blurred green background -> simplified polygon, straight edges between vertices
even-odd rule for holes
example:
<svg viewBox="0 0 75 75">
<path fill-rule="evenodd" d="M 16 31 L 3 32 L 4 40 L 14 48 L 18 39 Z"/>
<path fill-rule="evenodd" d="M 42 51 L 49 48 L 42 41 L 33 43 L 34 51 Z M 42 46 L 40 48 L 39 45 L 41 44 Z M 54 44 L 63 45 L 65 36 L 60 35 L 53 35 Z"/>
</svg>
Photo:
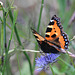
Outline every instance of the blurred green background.
<svg viewBox="0 0 75 75">
<path fill-rule="evenodd" d="M 33 29 L 37 30 L 39 17 L 41 5 L 41 1 L 43 0 L 10 0 L 9 3 L 13 14 L 14 9 L 15 10 L 16 10 L 18 14 L 17 13 L 16 27 L 22 44 L 24 48 L 24 49 L 33 50 L 40 50 L 40 48 L 39 48 L 37 43 L 30 29 L 30 27 L 35 28 Z M 43 36 L 45 36 L 45 32 L 48 24 L 50 20 L 53 15 L 56 15 L 61 18 L 61 23 L 65 32 L 68 34 L 69 38 L 69 40 L 71 40 L 75 34 L 75 0 L 44 0 L 43 8 L 40 27 L 38 32 Z M 29 64 L 27 59 L 23 53 L 19 51 L 21 49 L 20 44 L 19 46 L 17 39 L 16 40 L 16 35 L 14 32 L 13 36 L 10 46 L 10 50 L 14 49 L 15 48 L 17 47 L 19 50 L 17 50 L 15 49 L 15 52 L 10 55 L 11 56 L 10 59 L 10 72 L 12 72 L 8 75 L 31 75 L 30 73 L 30 69 Z M 75 58 L 72 58 L 67 55 L 69 54 L 62 54 L 60 57 L 62 58 L 57 61 L 57 62 L 52 65 L 53 70 L 55 74 L 54 75 L 75 75 Z M 8 44 L 11 33 L 11 24 L 10 20 L 11 22 L 9 15 L 6 20 L 6 23 L 9 25 L 6 27 L 6 31 L 7 43 Z M 27 52 L 28 55 L 31 61 L 32 66 L 34 65 L 34 61 L 35 57 L 42 55 L 39 53 L 35 54 L 34 52 Z M 33 71 L 34 75 L 53 75 L 51 70 L 52 69 L 50 69 L 45 72 L 43 71 L 38 74 L 35 70 Z M 69 50 L 70 51 L 73 53 L 75 53 L 75 41 L 73 40 L 74 41 L 70 41 Z M 3 3 L 3 7 L 4 7 L 8 8 L 6 7 L 7 3 L 6 0 L 1 0 Z M 0 11 L 0 16 L 3 17 L 2 11 Z M 0 34 L 1 32 L 1 20 L 0 22 Z M 2 72 L 2 70 L 0 67 L 0 72 Z M 0 38 L 0 42 L 2 42 L 1 41 L 1 37 Z M 0 48 L 1 46 L 1 44 L 2 43 L 0 43 Z M 0 35 L 1 36 L 1 33 Z"/>
</svg>

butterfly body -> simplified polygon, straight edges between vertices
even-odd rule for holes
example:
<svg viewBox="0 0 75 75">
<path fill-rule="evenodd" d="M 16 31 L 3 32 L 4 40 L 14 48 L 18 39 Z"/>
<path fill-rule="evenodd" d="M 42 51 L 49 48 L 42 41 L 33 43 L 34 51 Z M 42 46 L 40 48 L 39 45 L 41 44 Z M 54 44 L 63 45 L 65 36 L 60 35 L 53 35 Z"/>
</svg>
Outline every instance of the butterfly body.
<svg viewBox="0 0 75 75">
<path fill-rule="evenodd" d="M 45 35 L 45 38 L 43 37 L 33 29 L 31 28 L 34 35 L 42 51 L 46 53 L 57 53 L 62 52 L 62 50 L 68 49 L 69 42 L 67 34 L 63 31 L 63 28 L 60 22 L 60 18 L 58 18 L 55 14 L 50 21 L 50 22 L 47 27 Z"/>
</svg>

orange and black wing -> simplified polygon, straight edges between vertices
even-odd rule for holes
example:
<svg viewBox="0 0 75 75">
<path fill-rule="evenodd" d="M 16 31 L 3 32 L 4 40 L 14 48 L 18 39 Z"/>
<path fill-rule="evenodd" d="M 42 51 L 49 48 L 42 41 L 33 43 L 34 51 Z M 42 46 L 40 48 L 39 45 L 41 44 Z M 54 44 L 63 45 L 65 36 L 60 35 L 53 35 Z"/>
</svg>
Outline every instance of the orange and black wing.
<svg viewBox="0 0 75 75">
<path fill-rule="evenodd" d="M 62 32 L 63 28 L 60 22 L 60 18 L 58 18 L 55 14 L 50 21 L 47 27 L 45 35 L 45 38 L 50 41 L 54 41 L 56 39 L 61 35 L 61 30 Z"/>
<path fill-rule="evenodd" d="M 47 27 L 45 35 L 45 38 L 44 38 L 33 29 L 31 28 L 33 33 L 35 37 L 38 42 L 39 45 L 43 52 L 48 53 L 54 53 L 63 52 L 63 50 L 68 49 L 69 41 L 67 34 L 63 31 L 63 28 L 60 21 L 60 17 L 59 19 L 55 14 L 50 21 L 50 22 Z"/>
<path fill-rule="evenodd" d="M 63 31 L 63 28 L 60 21 L 60 17 L 59 19 L 55 14 L 50 21 L 47 27 L 45 35 L 45 39 L 49 41 L 51 41 L 61 46 L 62 49 L 68 49 L 69 41 L 67 34 Z"/>
<path fill-rule="evenodd" d="M 49 41 L 48 41 L 35 31 L 35 30 L 31 28 L 32 31 L 40 47 L 43 52 L 48 53 L 56 53 L 60 52 L 61 47 L 58 45 Z"/>
</svg>

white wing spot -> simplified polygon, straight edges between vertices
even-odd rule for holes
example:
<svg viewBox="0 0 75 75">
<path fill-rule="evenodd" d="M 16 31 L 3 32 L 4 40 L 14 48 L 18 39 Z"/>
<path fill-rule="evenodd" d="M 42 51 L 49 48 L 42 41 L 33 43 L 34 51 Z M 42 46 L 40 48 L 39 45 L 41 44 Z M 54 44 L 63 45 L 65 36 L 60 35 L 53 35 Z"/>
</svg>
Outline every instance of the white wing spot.
<svg viewBox="0 0 75 75">
<path fill-rule="evenodd" d="M 54 20 L 50 20 L 50 22 L 54 22 Z"/>
<path fill-rule="evenodd" d="M 49 28 L 53 28 L 53 26 L 51 25 L 46 26 Z"/>
<path fill-rule="evenodd" d="M 50 33 L 45 33 L 46 35 L 50 35 Z"/>
</svg>

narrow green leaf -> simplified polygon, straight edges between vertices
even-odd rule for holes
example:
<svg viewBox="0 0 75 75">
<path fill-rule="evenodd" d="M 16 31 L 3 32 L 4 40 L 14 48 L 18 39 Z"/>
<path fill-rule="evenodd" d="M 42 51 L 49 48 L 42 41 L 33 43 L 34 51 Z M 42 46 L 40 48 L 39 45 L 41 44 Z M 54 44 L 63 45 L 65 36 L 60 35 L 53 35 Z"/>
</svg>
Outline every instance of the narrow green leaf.
<svg viewBox="0 0 75 75">
<path fill-rule="evenodd" d="M 3 53 L 4 45 L 4 41 L 3 36 L 4 38 L 4 33 L 3 28 L 4 30 L 3 25 L 3 21 L 1 17 L 0 16 L 1 23 L 2 21 L 1 32 L 1 46 L 0 55 L 4 54 Z"/>
<path fill-rule="evenodd" d="M 13 25 L 15 24 L 17 19 L 18 13 L 18 11 L 16 10 L 14 10 L 14 14 Z"/>
<path fill-rule="evenodd" d="M 52 75 L 56 75 L 55 74 L 51 65 L 49 65 L 51 69 L 52 73 Z"/>
</svg>

